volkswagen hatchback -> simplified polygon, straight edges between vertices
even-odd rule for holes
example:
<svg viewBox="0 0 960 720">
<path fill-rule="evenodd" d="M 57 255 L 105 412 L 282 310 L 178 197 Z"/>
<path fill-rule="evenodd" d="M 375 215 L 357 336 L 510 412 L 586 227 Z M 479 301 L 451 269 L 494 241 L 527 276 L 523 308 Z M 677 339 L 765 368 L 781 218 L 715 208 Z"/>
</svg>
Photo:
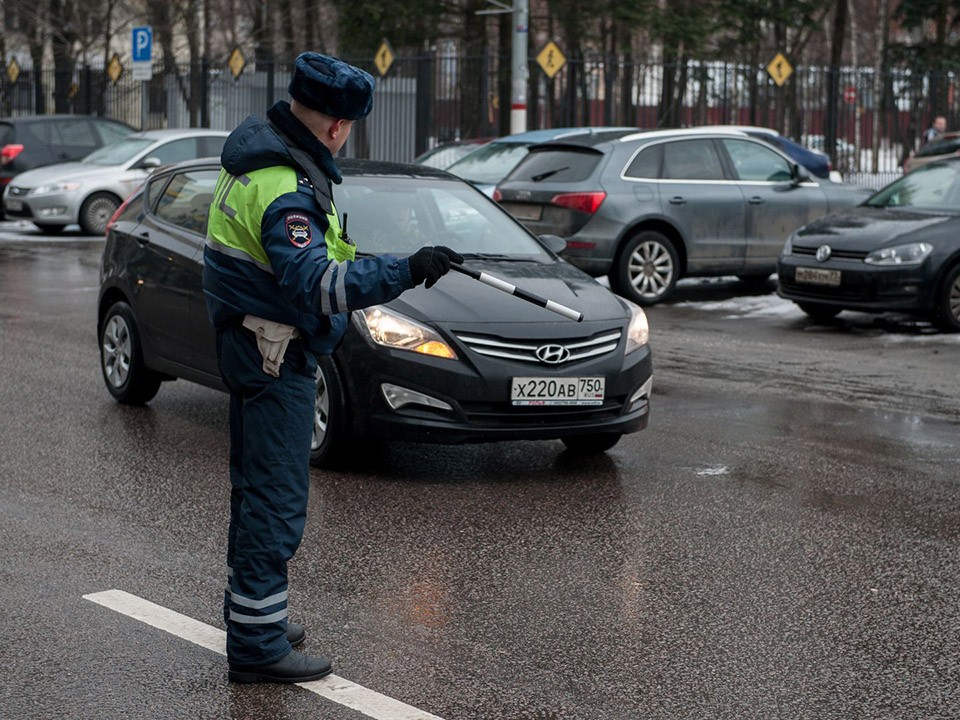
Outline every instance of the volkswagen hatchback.
<svg viewBox="0 0 960 720">
<path fill-rule="evenodd" d="M 537 239 L 474 187 L 445 172 L 422 166 L 346 160 L 340 162 L 345 181 L 336 190 L 337 207 L 362 252 L 408 255 L 424 245 L 444 244 L 463 254 L 468 265 L 583 313 L 585 320 L 574 322 L 458 273 L 450 273 L 430 289 L 416 287 L 387 304 L 354 312 L 345 338 L 333 356 L 320 358 L 312 459 L 316 465 L 335 461 L 356 437 L 450 443 L 559 438 L 574 452 L 602 452 L 647 424 L 653 373 L 644 310 L 618 297 L 554 254 L 563 244 L 558 238 Z M 101 368 L 108 391 L 121 403 L 139 404 L 152 400 L 164 381 L 182 378 L 222 389 L 215 352 L 215 335 L 208 319 L 200 280 L 207 215 L 220 165 L 212 159 L 181 164 L 160 171 L 124 203 L 110 224 L 102 258 L 98 321 Z"/>
</svg>

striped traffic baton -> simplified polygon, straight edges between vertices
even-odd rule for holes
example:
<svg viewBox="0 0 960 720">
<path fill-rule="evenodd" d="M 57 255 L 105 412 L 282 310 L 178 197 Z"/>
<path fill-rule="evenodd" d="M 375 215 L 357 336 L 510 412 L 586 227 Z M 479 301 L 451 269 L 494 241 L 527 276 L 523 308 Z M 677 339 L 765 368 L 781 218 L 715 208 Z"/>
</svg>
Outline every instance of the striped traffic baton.
<svg viewBox="0 0 960 720">
<path fill-rule="evenodd" d="M 517 287 L 513 284 L 484 272 L 469 268 L 451 261 L 451 269 L 470 277 L 492 287 L 559 314 L 565 317 L 579 322 L 583 321 L 583 314 L 556 302 L 542 298 L 534 294 Z"/>
</svg>

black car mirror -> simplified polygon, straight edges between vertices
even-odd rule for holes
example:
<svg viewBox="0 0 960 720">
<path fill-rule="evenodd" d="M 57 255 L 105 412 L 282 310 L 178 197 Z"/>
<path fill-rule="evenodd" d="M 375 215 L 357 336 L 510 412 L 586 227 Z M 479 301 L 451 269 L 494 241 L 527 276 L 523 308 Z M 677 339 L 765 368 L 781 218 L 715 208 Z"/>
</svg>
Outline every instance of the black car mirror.
<svg viewBox="0 0 960 720">
<path fill-rule="evenodd" d="M 809 182 L 811 179 L 810 175 L 807 170 L 798 164 L 792 165 L 792 182 L 795 186 L 805 182 Z"/>
<path fill-rule="evenodd" d="M 539 236 L 540 241 L 550 250 L 558 255 L 563 252 L 567 245 L 567 241 L 557 235 L 549 234 L 543 234 Z"/>
</svg>

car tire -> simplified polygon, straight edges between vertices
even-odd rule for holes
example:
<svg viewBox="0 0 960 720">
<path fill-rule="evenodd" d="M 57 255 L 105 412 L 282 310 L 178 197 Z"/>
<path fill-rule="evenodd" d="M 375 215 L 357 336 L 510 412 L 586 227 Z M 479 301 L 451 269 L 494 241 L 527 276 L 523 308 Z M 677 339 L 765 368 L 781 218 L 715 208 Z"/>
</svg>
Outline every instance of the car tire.
<svg viewBox="0 0 960 720">
<path fill-rule="evenodd" d="M 103 235 L 107 224 L 122 202 L 117 197 L 109 193 L 101 192 L 92 195 L 83 202 L 79 215 L 79 223 L 84 233 L 88 235 Z"/>
<path fill-rule="evenodd" d="M 621 249 L 613 272 L 610 278 L 612 287 L 617 293 L 642 306 L 648 306 L 658 303 L 670 296 L 675 289 L 679 274 L 679 255 L 672 241 L 660 232 L 647 230 L 639 233 L 628 239 Z"/>
<path fill-rule="evenodd" d="M 571 453 L 579 455 L 593 455 L 602 453 L 614 447 L 622 437 L 622 433 L 595 433 L 568 437 L 560 439 Z"/>
<path fill-rule="evenodd" d="M 56 225 L 40 224 L 34 223 L 41 233 L 48 235 L 57 235 L 61 233 L 65 230 L 66 225 Z"/>
<path fill-rule="evenodd" d="M 938 290 L 934 319 L 935 324 L 944 332 L 960 332 L 960 265 L 956 265 L 947 272 Z"/>
<path fill-rule="evenodd" d="M 108 390 L 119 403 L 129 405 L 143 405 L 155 397 L 161 385 L 161 376 L 147 367 L 144 361 L 139 333 L 132 310 L 127 303 L 120 301 L 113 304 L 105 314 L 99 333 L 102 375 Z"/>
<path fill-rule="evenodd" d="M 797 303 L 799 308 L 813 320 L 823 322 L 831 320 L 843 310 L 837 307 L 817 303 L 803 302 Z"/>
<path fill-rule="evenodd" d="M 310 461 L 313 466 L 320 468 L 335 468 L 343 466 L 354 447 L 347 409 L 346 397 L 340 373 L 333 359 L 327 356 L 322 356 L 318 359 L 317 380 L 317 387 L 314 412 L 314 430 L 311 442 Z"/>
</svg>

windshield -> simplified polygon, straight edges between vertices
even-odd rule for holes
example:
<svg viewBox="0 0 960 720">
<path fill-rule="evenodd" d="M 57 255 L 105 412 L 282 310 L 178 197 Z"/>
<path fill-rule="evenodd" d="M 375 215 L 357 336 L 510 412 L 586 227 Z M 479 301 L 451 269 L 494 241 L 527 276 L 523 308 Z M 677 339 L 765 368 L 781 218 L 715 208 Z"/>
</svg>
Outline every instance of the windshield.
<svg viewBox="0 0 960 720">
<path fill-rule="evenodd" d="M 156 141 L 146 138 L 126 138 L 117 142 L 102 147 L 86 156 L 81 162 L 105 166 L 120 165 L 129 161 Z"/>
<path fill-rule="evenodd" d="M 478 149 L 451 165 L 447 171 L 471 182 L 485 184 L 497 184 L 527 155 L 529 146 L 521 143 L 504 143 L 492 142 Z"/>
<path fill-rule="evenodd" d="M 866 201 L 866 206 L 890 208 L 900 207 L 924 210 L 946 211 L 955 212 L 960 211 L 960 163 L 951 162 L 947 164 L 935 164 L 921 167 L 911 172 L 880 191 Z"/>
<path fill-rule="evenodd" d="M 497 205 L 473 188 L 457 181 L 393 177 L 346 176 L 335 197 L 335 203 L 342 220 L 347 215 L 347 232 L 361 253 L 377 254 L 386 253 L 402 255 L 412 253 L 426 245 L 444 245 L 464 255 L 483 255 L 548 262 L 552 260 L 540 244 Z"/>
</svg>

